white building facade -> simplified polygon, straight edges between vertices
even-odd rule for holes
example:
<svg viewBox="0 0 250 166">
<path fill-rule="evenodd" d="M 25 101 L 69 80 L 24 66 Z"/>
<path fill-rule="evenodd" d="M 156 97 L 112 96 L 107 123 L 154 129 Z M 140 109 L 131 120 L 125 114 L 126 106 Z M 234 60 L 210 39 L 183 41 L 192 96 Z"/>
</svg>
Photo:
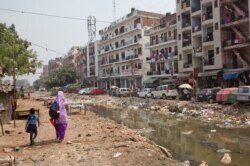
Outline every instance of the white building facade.
<svg viewBox="0 0 250 166">
<path fill-rule="evenodd" d="M 124 87 L 130 88 L 131 86 L 142 87 L 143 80 L 147 78 L 146 74 L 149 69 L 149 65 L 146 61 L 146 57 L 150 56 L 150 51 L 147 49 L 145 49 L 145 44 L 149 42 L 149 37 L 144 35 L 145 29 L 147 29 L 151 26 L 157 25 L 159 22 L 159 18 L 163 16 L 156 13 L 146 12 L 138 10 L 132 9 L 131 12 L 122 18 L 114 22 L 109 26 L 104 29 L 99 31 L 101 38 L 99 48 L 98 62 L 99 64 L 99 71 L 98 75 L 99 77 L 98 86 L 109 90 L 111 86 Z"/>
</svg>

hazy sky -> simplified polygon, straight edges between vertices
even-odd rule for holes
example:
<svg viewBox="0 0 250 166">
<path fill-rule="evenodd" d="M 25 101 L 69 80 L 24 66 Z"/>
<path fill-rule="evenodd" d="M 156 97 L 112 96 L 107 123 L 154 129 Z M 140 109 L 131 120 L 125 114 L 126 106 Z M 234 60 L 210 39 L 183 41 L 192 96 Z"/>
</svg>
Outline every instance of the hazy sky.
<svg viewBox="0 0 250 166">
<path fill-rule="evenodd" d="M 49 17 L 11 12 L 0 10 L 0 22 L 5 23 L 8 25 L 15 24 L 17 31 L 21 38 L 26 39 L 31 42 L 65 54 L 67 54 L 68 50 L 73 46 L 82 46 L 86 44 L 88 40 L 87 25 L 87 21 L 65 19 Z M 97 21 L 97 36 L 98 36 L 98 31 L 109 25 L 108 23 L 103 23 L 98 21 L 113 21 L 113 0 L 0 0 L 0 8 L 40 13 L 63 16 L 80 18 L 85 19 L 89 16 L 95 16 Z M 171 13 L 175 12 L 176 5 L 175 4 L 176 0 L 116 0 L 116 17 L 117 19 L 129 13 L 132 7 L 138 9 L 162 13 L 171 12 Z M 43 61 L 43 64 L 47 64 L 50 59 L 62 56 L 53 52 L 34 46 L 31 48 L 37 52 L 39 59 Z M 38 78 L 42 69 L 38 70 L 36 75 L 23 76 L 22 78 L 28 78 L 31 83 Z"/>
</svg>

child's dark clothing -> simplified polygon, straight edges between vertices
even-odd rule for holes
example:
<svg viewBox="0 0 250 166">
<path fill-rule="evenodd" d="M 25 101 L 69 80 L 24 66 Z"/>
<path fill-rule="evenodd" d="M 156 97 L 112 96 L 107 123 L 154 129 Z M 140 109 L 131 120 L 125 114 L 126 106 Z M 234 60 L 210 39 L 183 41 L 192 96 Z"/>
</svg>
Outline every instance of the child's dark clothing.
<svg viewBox="0 0 250 166">
<path fill-rule="evenodd" d="M 30 114 L 27 120 L 28 127 L 27 125 L 26 132 L 29 133 L 30 133 L 30 144 L 33 145 L 34 143 L 34 139 L 36 138 L 37 134 L 37 127 L 36 123 L 38 122 L 38 117 L 34 114 Z"/>
</svg>

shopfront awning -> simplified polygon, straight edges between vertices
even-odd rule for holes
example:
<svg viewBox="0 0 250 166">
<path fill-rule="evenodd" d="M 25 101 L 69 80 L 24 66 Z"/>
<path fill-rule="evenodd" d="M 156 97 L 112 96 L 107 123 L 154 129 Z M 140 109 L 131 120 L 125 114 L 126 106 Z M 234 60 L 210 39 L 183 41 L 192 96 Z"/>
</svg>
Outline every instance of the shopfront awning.
<svg viewBox="0 0 250 166">
<path fill-rule="evenodd" d="M 215 70 L 213 71 L 208 71 L 200 73 L 198 73 L 198 77 L 203 77 L 212 76 L 216 76 L 218 73 L 219 72 L 222 70 Z"/>
<path fill-rule="evenodd" d="M 223 79 L 226 80 L 232 80 L 238 78 L 240 73 L 238 72 L 227 72 L 229 73 L 224 73 L 223 75 Z"/>
<path fill-rule="evenodd" d="M 149 78 L 142 83 L 146 84 L 150 84 L 154 83 L 159 79 L 157 78 L 151 78 L 153 77 Z"/>
</svg>

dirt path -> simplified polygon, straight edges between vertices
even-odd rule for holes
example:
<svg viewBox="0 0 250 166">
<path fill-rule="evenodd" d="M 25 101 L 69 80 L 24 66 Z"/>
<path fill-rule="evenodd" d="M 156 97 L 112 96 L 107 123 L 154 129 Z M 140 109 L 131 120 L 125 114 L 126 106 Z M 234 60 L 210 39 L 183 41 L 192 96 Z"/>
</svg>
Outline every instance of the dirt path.
<svg viewBox="0 0 250 166">
<path fill-rule="evenodd" d="M 99 117 L 95 114 L 88 111 L 85 116 L 83 112 L 79 113 L 76 109 L 73 114 L 69 115 L 69 124 L 64 143 L 56 143 L 55 138 L 55 132 L 53 127 L 49 121 L 48 110 L 41 101 L 28 100 L 30 106 L 40 109 L 41 115 L 40 119 L 41 125 L 39 128 L 39 134 L 36 140 L 35 146 L 29 146 L 29 135 L 24 130 L 25 120 L 17 120 L 17 126 L 14 130 L 13 124 L 5 124 L 4 129 L 10 132 L 4 136 L 0 136 L 0 157 L 5 156 L 12 155 L 16 157 L 18 165 L 66 165 L 91 165 L 95 166 L 124 165 L 164 165 L 171 166 L 180 165 L 180 163 L 171 159 L 166 157 L 159 148 L 147 139 L 135 134 L 135 132 L 110 120 Z M 4 152 L 4 148 L 6 148 L 12 152 L 8 153 Z"/>
</svg>

